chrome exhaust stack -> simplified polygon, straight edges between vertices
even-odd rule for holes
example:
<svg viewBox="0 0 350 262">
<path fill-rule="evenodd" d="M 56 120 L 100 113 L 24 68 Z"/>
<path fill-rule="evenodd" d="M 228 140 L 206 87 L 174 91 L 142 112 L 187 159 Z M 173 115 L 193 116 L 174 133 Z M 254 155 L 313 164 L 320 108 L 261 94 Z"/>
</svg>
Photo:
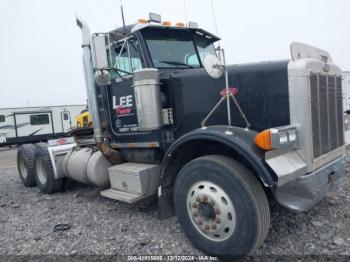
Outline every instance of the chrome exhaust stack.
<svg viewBox="0 0 350 262">
<path fill-rule="evenodd" d="M 93 120 L 94 136 L 96 143 L 103 143 L 103 135 L 101 126 L 101 122 L 98 109 L 96 93 L 95 86 L 94 73 L 92 61 L 91 48 L 91 38 L 90 31 L 89 27 L 85 21 L 76 15 L 76 21 L 81 30 L 82 34 L 83 63 L 85 79 L 89 110 Z"/>
<path fill-rule="evenodd" d="M 87 97 L 88 99 L 89 110 L 92 117 L 95 141 L 98 148 L 101 152 L 111 163 L 116 164 L 122 163 L 122 161 L 119 153 L 111 148 L 104 140 L 97 100 L 96 92 L 95 88 L 96 88 L 94 73 L 94 68 L 98 74 L 97 74 L 103 81 L 107 80 L 104 78 L 106 75 L 108 80 L 109 72 L 105 70 L 108 66 L 108 61 L 105 46 L 101 45 L 104 43 L 104 35 L 100 36 L 96 35 L 91 36 L 89 27 L 85 21 L 76 15 L 76 21 L 81 30 L 82 34 L 83 63 L 86 86 Z"/>
</svg>

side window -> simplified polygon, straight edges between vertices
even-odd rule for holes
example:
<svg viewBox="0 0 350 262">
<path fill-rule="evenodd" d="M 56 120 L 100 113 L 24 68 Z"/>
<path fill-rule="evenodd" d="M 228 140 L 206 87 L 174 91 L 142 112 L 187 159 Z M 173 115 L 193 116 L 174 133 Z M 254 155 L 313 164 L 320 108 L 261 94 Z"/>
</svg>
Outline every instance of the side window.
<svg viewBox="0 0 350 262">
<path fill-rule="evenodd" d="M 0 115 L 0 123 L 5 122 L 5 116 L 4 115 Z"/>
<path fill-rule="evenodd" d="M 205 59 L 206 55 L 211 54 L 216 56 L 216 54 L 215 49 L 213 45 L 210 45 L 206 47 L 197 46 L 200 58 L 201 58 L 202 64 L 204 61 L 204 57 Z"/>
<path fill-rule="evenodd" d="M 65 121 L 69 120 L 69 114 L 67 113 L 63 113 L 63 118 Z"/>
<path fill-rule="evenodd" d="M 134 38 L 133 38 L 128 41 L 128 42 L 130 54 L 131 68 L 131 72 L 136 71 L 134 70 L 141 69 L 142 67 L 141 59 L 140 54 L 141 56 L 140 52 L 138 40 Z"/>
<path fill-rule="evenodd" d="M 216 56 L 217 55 L 215 49 L 213 42 L 209 39 L 205 37 L 197 35 L 194 36 L 196 37 L 194 37 L 198 52 L 202 63 L 204 62 L 204 57 L 205 59 L 206 55 L 211 54 Z"/>
<path fill-rule="evenodd" d="M 33 125 L 43 125 L 48 124 L 50 123 L 49 119 L 49 115 L 47 114 L 39 114 L 37 115 L 31 115 L 30 118 L 30 124 Z"/>
<path fill-rule="evenodd" d="M 134 71 L 142 68 L 142 64 L 138 40 L 134 38 L 130 38 L 130 39 L 123 41 L 117 43 L 116 45 L 112 46 L 112 62 L 111 60 L 113 66 L 116 70 L 116 75 L 115 73 L 114 78 L 124 76 L 130 74 Z"/>
<path fill-rule="evenodd" d="M 189 54 L 187 55 L 186 56 L 186 64 L 196 67 L 199 67 L 199 63 L 197 54 Z"/>
</svg>

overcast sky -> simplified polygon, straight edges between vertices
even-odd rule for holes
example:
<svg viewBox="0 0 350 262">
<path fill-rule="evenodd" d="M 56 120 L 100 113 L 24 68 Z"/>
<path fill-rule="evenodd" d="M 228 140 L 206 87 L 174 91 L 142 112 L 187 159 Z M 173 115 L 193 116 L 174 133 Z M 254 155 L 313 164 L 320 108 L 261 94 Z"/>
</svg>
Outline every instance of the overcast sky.
<svg viewBox="0 0 350 262">
<path fill-rule="evenodd" d="M 120 0 L 0 0 L 0 6 L 0 92 L 0 107 L 9 107 L 72 104 L 84 103 L 86 98 L 83 71 L 81 59 L 81 33 L 75 22 L 75 12 L 89 22 L 92 32 L 105 32 L 121 25 Z M 343 71 L 350 70 L 350 0 L 345 0 L 233 0 L 214 0 L 219 35 L 222 39 L 222 45 L 226 50 L 228 63 L 240 63 L 290 58 L 289 46 L 291 42 L 298 41 L 307 43 L 329 51 L 335 62 Z M 174 23 L 187 20 L 196 21 L 203 28 L 215 34 L 215 28 L 212 16 L 210 0 L 186 0 L 186 5 L 183 0 L 123 0 L 126 24 L 133 23 L 139 18 L 147 18 L 150 11 L 161 14 L 163 19 Z"/>
</svg>

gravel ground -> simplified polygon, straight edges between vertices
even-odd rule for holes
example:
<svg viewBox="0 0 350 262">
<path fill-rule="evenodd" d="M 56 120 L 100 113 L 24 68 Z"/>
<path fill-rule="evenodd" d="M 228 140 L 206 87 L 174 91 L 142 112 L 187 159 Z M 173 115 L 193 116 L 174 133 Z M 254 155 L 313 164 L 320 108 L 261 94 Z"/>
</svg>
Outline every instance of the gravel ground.
<svg viewBox="0 0 350 262">
<path fill-rule="evenodd" d="M 74 257 L 82 255 L 203 255 L 195 249 L 186 238 L 175 217 L 164 221 L 158 221 L 156 204 L 141 203 L 130 205 L 100 197 L 98 189 L 81 185 L 77 185 L 63 192 L 51 195 L 42 195 L 37 188 L 25 188 L 21 183 L 17 173 L 16 164 L 16 150 L 0 150 L 0 255 L 70 255 Z M 265 242 L 255 255 L 257 259 L 262 256 L 275 256 L 300 257 L 325 255 L 329 256 L 350 255 L 350 183 L 349 170 L 338 191 L 324 200 L 307 213 L 295 214 L 275 204 L 271 205 L 271 225 L 269 234 Z M 70 224 L 70 229 L 60 232 L 53 232 L 54 226 L 61 223 Z"/>
</svg>

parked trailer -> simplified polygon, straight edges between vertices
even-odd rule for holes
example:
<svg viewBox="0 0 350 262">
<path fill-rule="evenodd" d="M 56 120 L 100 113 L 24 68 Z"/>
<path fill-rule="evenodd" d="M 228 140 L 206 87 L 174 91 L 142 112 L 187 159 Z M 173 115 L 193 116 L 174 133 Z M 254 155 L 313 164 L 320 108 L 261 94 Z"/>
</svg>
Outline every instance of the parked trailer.
<svg viewBox="0 0 350 262">
<path fill-rule="evenodd" d="M 349 111 L 350 113 L 350 71 L 344 71 L 345 72 L 342 72 L 343 80 L 343 84 L 344 102 L 344 111 Z"/>
<path fill-rule="evenodd" d="M 345 124 L 346 127 L 350 126 L 350 71 L 344 71 L 342 72 L 343 80 L 343 95 L 344 93 L 343 105 L 345 114 L 344 118 Z M 345 133 L 345 141 L 348 148 L 350 145 L 350 129 L 349 131 L 347 127 Z"/>
<path fill-rule="evenodd" d="M 270 222 L 269 197 L 274 197 L 279 204 L 297 212 L 307 211 L 330 192 L 336 189 L 345 170 L 345 157 L 341 70 L 334 64 L 331 57 L 326 51 L 300 43 L 292 43 L 291 48 L 291 58 L 280 61 L 227 66 L 223 49 L 213 46 L 220 38 L 192 24 L 172 26 L 168 23 L 161 23 L 159 15 L 151 14 L 149 19 L 108 32 L 91 35 L 87 25 L 82 19 L 77 19 L 83 38 L 83 61 L 89 105 L 93 126 L 82 128 L 87 135 L 81 134 L 70 139 L 49 141 L 49 145 L 39 144 L 18 148 L 18 170 L 23 183 L 29 187 L 37 184 L 42 193 L 53 193 L 61 190 L 65 179 L 69 178 L 84 183 L 100 187 L 102 196 L 123 202 L 132 203 L 158 193 L 159 217 L 164 219 L 176 213 L 179 222 L 191 242 L 198 248 L 208 254 L 231 260 L 252 253 L 262 244 L 268 233 Z"/>
<path fill-rule="evenodd" d="M 31 107 L 7 108 L 0 108 L 0 147 L 16 145 L 28 143 L 34 143 L 67 135 L 67 132 L 75 126 L 76 126 L 74 118 L 77 115 L 86 108 L 86 105 L 63 105 L 59 106 Z"/>
</svg>

